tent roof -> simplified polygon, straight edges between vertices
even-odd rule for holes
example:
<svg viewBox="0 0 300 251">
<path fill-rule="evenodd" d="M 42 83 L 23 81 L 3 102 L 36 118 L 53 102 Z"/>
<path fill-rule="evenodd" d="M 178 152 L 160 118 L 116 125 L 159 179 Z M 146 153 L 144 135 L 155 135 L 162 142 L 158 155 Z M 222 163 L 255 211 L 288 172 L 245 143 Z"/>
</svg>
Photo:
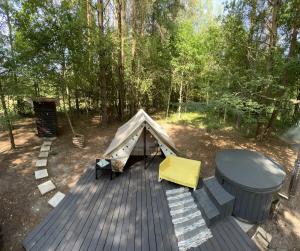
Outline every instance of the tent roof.
<svg viewBox="0 0 300 251">
<path fill-rule="evenodd" d="M 140 109 L 132 118 L 123 125 L 119 127 L 111 143 L 107 149 L 104 154 L 104 156 L 106 156 L 110 154 L 116 150 L 124 143 L 125 143 L 129 136 L 131 136 L 145 121 L 149 125 L 156 135 L 161 141 L 169 147 L 176 152 L 178 152 L 177 151 L 173 142 L 172 141 L 161 126 L 156 122 L 142 109 Z"/>
</svg>

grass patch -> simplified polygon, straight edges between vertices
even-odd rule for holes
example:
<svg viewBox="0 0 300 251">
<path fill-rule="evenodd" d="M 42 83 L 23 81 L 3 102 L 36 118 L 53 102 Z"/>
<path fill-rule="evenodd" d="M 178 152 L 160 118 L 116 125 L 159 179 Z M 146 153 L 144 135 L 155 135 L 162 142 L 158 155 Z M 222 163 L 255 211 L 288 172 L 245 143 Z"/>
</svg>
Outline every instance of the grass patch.
<svg viewBox="0 0 300 251">
<path fill-rule="evenodd" d="M 180 117 L 177 113 L 173 113 L 166 119 L 161 119 L 162 122 L 180 125 L 187 125 L 198 128 L 204 128 L 210 130 L 220 129 L 221 128 L 228 127 L 228 125 L 222 121 L 215 115 L 208 113 L 204 112 L 198 113 L 200 112 L 188 112 L 186 113 L 182 113 Z"/>
</svg>

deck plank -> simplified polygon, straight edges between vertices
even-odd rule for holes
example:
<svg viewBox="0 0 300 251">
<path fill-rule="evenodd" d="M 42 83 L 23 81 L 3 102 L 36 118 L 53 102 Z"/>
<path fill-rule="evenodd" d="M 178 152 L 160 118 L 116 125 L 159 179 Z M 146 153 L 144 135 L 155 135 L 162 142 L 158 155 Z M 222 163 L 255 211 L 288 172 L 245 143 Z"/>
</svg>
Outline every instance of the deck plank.
<svg viewBox="0 0 300 251">
<path fill-rule="evenodd" d="M 121 241 L 122 234 L 122 230 L 124 223 L 124 221 L 127 215 L 126 215 L 128 207 L 127 206 L 128 202 L 129 190 L 131 180 L 130 176 L 130 172 L 127 172 L 126 183 L 124 188 L 124 192 L 121 203 L 120 208 L 119 216 L 116 225 L 116 229 L 114 234 L 112 237 L 112 241 L 111 250 L 117 251 L 119 249 L 119 245 Z"/>
<path fill-rule="evenodd" d="M 150 173 L 149 168 L 151 168 L 151 165 L 147 170 L 145 173 L 146 193 L 147 214 L 148 236 L 149 246 L 150 251 L 155 251 L 157 250 L 157 246 L 155 233 L 154 222 L 153 208 L 152 201 L 151 190 L 150 186 L 151 184 L 149 174 L 150 176 Z"/>
<path fill-rule="evenodd" d="M 104 223 L 106 214 L 109 209 L 111 202 L 112 197 L 115 195 L 116 189 L 115 183 L 111 182 L 110 181 L 107 189 L 108 193 L 105 194 L 103 202 L 98 209 L 98 210 L 85 237 L 81 245 L 80 250 L 88 250 L 89 247 L 92 241 L 96 239 L 96 233 L 101 233 L 102 227 Z"/>
<path fill-rule="evenodd" d="M 138 174 L 136 182 L 137 186 L 136 199 L 136 207 L 135 226 L 135 236 L 134 241 L 135 245 L 134 250 L 137 251 L 141 251 L 142 249 L 142 209 L 141 186 L 141 178 L 144 167 L 140 167 L 139 169 L 138 167 Z"/>
<path fill-rule="evenodd" d="M 228 221 L 231 225 L 237 232 L 237 233 L 240 237 L 241 238 L 243 239 L 246 244 L 247 242 L 248 247 L 252 250 L 259 250 L 255 244 L 250 238 L 242 229 L 233 218 L 234 217 L 228 217 Z"/>
<path fill-rule="evenodd" d="M 50 245 L 58 242 L 58 245 L 68 231 L 69 228 L 78 215 L 76 211 L 80 214 L 82 213 L 82 209 L 85 205 L 90 203 L 95 191 L 98 188 L 94 184 L 94 180 L 89 180 L 88 188 L 85 192 L 89 196 L 83 196 L 83 194 L 76 195 L 80 197 L 82 196 L 82 200 L 75 200 L 75 203 L 72 203 L 69 208 L 63 211 L 63 212 L 57 220 L 56 223 L 51 226 L 47 231 L 44 237 L 37 242 L 33 249 L 38 251 L 45 247 L 46 250 L 50 249 Z"/>
<path fill-rule="evenodd" d="M 120 250 L 126 250 L 127 244 L 127 237 L 129 229 L 129 223 L 130 213 L 132 209 L 132 207 L 131 203 L 134 189 L 135 183 L 134 184 L 132 169 L 129 169 L 128 172 L 130 176 L 129 175 L 130 182 L 129 180 L 128 194 L 126 204 L 126 208 L 124 213 L 124 217 L 122 227 L 120 234 L 121 235 L 119 244 L 116 239 L 114 241 L 112 250 L 116 251 Z"/>
<path fill-rule="evenodd" d="M 100 193 L 101 193 L 98 199 L 96 204 L 86 222 L 79 235 L 75 237 L 74 235 L 73 238 L 73 239 L 69 241 L 71 245 L 70 246 L 71 250 L 80 250 L 81 246 L 82 246 L 84 241 L 86 238 L 91 227 L 92 227 L 93 221 L 95 221 L 97 217 L 97 213 L 103 208 L 105 202 L 106 194 L 110 192 L 111 187 L 111 183 L 107 181 L 105 186 L 103 186 Z"/>
<path fill-rule="evenodd" d="M 103 250 L 108 236 L 109 230 L 113 227 L 114 221 L 118 214 L 119 210 L 118 211 L 118 206 L 122 197 L 124 189 L 123 188 L 124 184 L 126 180 L 124 175 L 120 175 L 122 176 L 117 177 L 114 181 L 118 187 L 118 191 L 116 195 L 113 199 L 112 202 L 111 210 L 109 210 L 105 223 L 98 240 L 95 250 Z M 119 179 L 119 182 L 116 182 L 117 178 Z"/>
<path fill-rule="evenodd" d="M 147 178 L 146 175 L 148 171 L 149 170 L 145 170 L 142 172 L 141 187 L 141 197 L 142 201 L 141 202 L 141 207 L 142 213 L 141 211 L 142 233 L 142 250 L 144 251 L 148 251 L 150 250 L 149 239 L 149 230 L 148 221 L 147 195 L 146 191 L 147 187 L 146 186 L 148 185 L 146 181 Z"/>
<path fill-rule="evenodd" d="M 58 217 L 60 212 L 66 207 L 67 207 L 74 197 L 74 194 L 78 192 L 83 188 L 82 186 L 86 181 L 88 179 L 89 175 L 92 175 L 92 168 L 88 166 L 84 172 L 80 179 L 79 179 L 77 183 L 70 191 L 67 195 L 56 208 L 52 210 L 38 226 L 33 230 L 29 233 L 23 242 L 23 246 L 27 249 L 29 250 L 32 246 L 35 240 L 39 238 L 38 235 L 43 233 L 47 227 L 47 225 L 52 223 L 56 216 L 57 217 Z"/>
<path fill-rule="evenodd" d="M 161 228 L 161 224 L 159 214 L 159 210 L 160 208 L 157 202 L 157 194 L 154 188 L 154 181 L 153 183 L 154 176 L 153 172 L 150 172 L 149 176 L 150 184 L 151 196 L 153 213 L 154 217 L 154 222 L 155 234 L 156 238 L 157 250 L 165 250 L 167 249 L 166 244 L 164 240 L 164 234 Z"/>
<path fill-rule="evenodd" d="M 165 182 L 162 182 L 162 184 L 157 183 L 158 176 L 153 167 L 153 174 L 154 179 L 153 181 L 155 185 L 158 192 L 158 202 L 161 207 L 160 213 L 161 219 L 161 223 L 163 227 L 162 229 L 165 233 L 164 237 L 167 238 L 168 244 L 168 248 L 171 250 L 178 250 L 177 241 L 177 240 L 174 233 L 175 233 L 173 224 L 172 223 L 172 219 L 170 213 L 165 191 L 166 190 L 165 186 Z"/>
<path fill-rule="evenodd" d="M 120 201 L 119 199 L 119 203 L 116 206 L 111 225 L 108 234 L 105 245 L 103 250 L 106 251 L 110 251 L 114 242 L 114 239 L 117 238 L 115 243 L 120 241 L 122 223 L 123 221 L 123 217 L 126 206 L 127 197 L 129 182 L 129 177 L 128 172 L 126 172 L 123 177 L 124 181 L 122 189 L 122 196 Z"/>
<path fill-rule="evenodd" d="M 158 167 L 161 160 L 156 159 L 144 170 L 144 162 L 139 162 L 128 168 L 122 174 L 111 181 L 107 175 L 101 176 L 100 180 L 94 180 L 94 168 L 88 168 L 75 186 L 71 190 L 57 208 L 53 209 L 43 222 L 27 236 L 23 243 L 25 250 L 85 250 L 125 251 L 144 251 L 169 250 L 178 251 L 177 240 L 171 218 L 165 192 L 169 189 L 177 188 L 178 186 L 167 181 L 157 182 Z M 257 250 L 255 244 L 240 228 L 230 216 L 211 227 L 213 237 L 201 245 L 189 250 L 200 251 L 212 251 Z"/>
<path fill-rule="evenodd" d="M 73 221 L 69 228 L 65 228 L 64 231 L 66 231 L 63 241 L 62 240 L 57 248 L 56 248 L 58 251 L 63 250 L 75 250 L 74 245 L 76 241 L 76 240 L 80 239 L 80 235 L 84 235 L 82 231 L 84 227 L 89 221 L 91 214 L 94 215 L 95 208 L 97 208 L 97 204 L 102 202 L 103 192 L 107 186 L 109 181 L 105 180 L 105 182 L 101 182 L 99 185 L 97 181 L 94 184 L 95 187 L 98 187 L 93 196 L 91 200 L 79 213 L 79 217 L 75 216 Z"/>
<path fill-rule="evenodd" d="M 90 179 L 93 175 L 93 174 L 94 173 L 90 172 L 82 185 L 80 185 L 78 190 L 70 195 L 70 199 L 67 205 L 60 210 L 56 210 L 58 208 L 52 209 L 56 211 L 51 220 L 49 220 L 35 236 L 33 242 L 32 240 L 27 248 L 29 250 L 33 250 L 38 249 L 39 246 L 35 246 L 40 243 L 41 246 L 50 236 L 52 230 L 56 228 L 56 224 L 60 223 L 61 221 L 65 216 L 72 208 L 72 206 L 77 204 L 81 202 L 83 198 L 85 197 L 81 198 L 85 192 L 87 194 L 90 187 L 91 186 Z"/>
<path fill-rule="evenodd" d="M 133 179 L 132 186 L 130 202 L 131 208 L 130 206 L 129 221 L 127 233 L 121 233 L 127 235 L 127 239 L 126 244 L 127 242 L 126 249 L 123 250 L 132 251 L 134 250 L 135 226 L 135 222 L 136 208 L 136 196 L 137 186 L 136 188 L 137 171 L 136 165 L 135 165 L 131 168 L 132 176 L 132 181 Z"/>
</svg>

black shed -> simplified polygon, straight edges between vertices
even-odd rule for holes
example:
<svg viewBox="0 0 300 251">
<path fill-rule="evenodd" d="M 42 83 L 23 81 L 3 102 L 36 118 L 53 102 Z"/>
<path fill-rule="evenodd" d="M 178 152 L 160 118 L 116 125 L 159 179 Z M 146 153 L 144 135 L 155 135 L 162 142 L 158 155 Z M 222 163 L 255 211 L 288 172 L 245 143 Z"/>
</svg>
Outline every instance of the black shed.
<svg viewBox="0 0 300 251">
<path fill-rule="evenodd" d="M 268 217 L 274 193 L 278 192 L 282 186 L 286 174 L 283 170 L 283 167 L 271 159 L 257 152 L 237 149 L 219 151 L 216 156 L 216 177 L 225 190 L 235 196 L 233 215 L 241 219 L 251 223 L 261 222 Z"/>
<path fill-rule="evenodd" d="M 40 137 L 52 137 L 57 136 L 57 126 L 58 128 L 57 121 L 56 104 L 57 100 L 52 98 L 38 98 L 33 101 L 34 110 L 36 118 L 36 122 L 38 135 Z"/>
</svg>

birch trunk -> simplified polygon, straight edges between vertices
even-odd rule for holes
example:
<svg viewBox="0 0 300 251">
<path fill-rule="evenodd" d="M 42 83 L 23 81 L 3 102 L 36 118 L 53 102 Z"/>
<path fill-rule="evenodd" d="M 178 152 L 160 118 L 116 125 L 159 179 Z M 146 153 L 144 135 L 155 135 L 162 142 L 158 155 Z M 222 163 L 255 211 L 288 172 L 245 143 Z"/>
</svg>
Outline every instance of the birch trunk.
<svg viewBox="0 0 300 251">
<path fill-rule="evenodd" d="M 178 113 L 178 117 L 181 118 L 182 103 L 183 93 L 183 80 L 181 80 L 180 87 L 179 96 L 179 100 Z"/>
</svg>

